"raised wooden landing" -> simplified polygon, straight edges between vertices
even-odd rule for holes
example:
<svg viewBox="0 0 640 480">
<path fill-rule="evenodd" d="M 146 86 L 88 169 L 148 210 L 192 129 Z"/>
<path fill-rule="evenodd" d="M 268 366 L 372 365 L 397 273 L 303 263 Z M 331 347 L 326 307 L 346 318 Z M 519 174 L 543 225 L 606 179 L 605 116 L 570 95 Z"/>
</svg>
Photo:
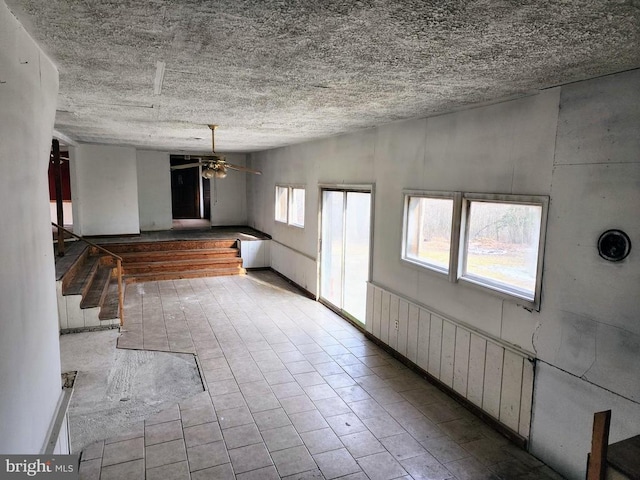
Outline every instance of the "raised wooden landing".
<svg viewBox="0 0 640 480">
<path fill-rule="evenodd" d="M 236 239 L 203 239 L 201 240 L 180 240 L 147 242 L 115 243 L 104 244 L 104 247 L 123 258 L 123 270 L 125 282 L 138 282 L 215 276 L 240 275 L 246 273 L 242 265 L 242 261 Z"/>
</svg>

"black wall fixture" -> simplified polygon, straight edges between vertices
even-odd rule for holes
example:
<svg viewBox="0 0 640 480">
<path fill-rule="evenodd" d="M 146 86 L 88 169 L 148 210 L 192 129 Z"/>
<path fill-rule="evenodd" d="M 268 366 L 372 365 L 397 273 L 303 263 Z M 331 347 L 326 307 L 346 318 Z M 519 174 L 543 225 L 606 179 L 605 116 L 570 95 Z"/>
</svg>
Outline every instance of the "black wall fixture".
<svg viewBox="0 0 640 480">
<path fill-rule="evenodd" d="M 598 251 L 600 256 L 608 261 L 617 262 L 621 261 L 629 255 L 631 248 L 631 243 L 627 234 L 620 230 L 612 229 L 606 231 L 599 237 L 598 244 Z"/>
</svg>

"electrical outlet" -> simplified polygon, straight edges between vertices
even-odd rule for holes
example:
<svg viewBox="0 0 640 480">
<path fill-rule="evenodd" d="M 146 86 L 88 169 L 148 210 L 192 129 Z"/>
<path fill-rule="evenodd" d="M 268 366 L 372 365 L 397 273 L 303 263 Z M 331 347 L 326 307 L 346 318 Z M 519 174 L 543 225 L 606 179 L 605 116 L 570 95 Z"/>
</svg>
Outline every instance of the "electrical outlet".
<svg viewBox="0 0 640 480">
<path fill-rule="evenodd" d="M 395 324 L 395 328 L 397 331 L 399 327 L 399 323 L 396 319 Z"/>
</svg>

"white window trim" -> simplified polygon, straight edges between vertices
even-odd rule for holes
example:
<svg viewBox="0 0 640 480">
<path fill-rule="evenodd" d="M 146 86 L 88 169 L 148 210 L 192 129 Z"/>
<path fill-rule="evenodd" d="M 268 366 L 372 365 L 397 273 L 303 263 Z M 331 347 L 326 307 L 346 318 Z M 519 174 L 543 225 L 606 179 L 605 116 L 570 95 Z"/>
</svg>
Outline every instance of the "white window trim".
<svg viewBox="0 0 640 480">
<path fill-rule="evenodd" d="M 432 271 L 438 274 L 448 276 L 450 280 L 455 281 L 456 277 L 457 265 L 458 249 L 450 248 L 449 262 L 448 271 L 436 265 L 410 258 L 407 254 L 407 245 L 409 205 L 410 198 L 422 198 L 451 199 L 453 202 L 450 245 L 458 245 L 459 228 L 457 223 L 459 216 L 457 213 L 459 209 L 461 195 L 457 192 L 429 191 L 415 191 L 403 190 L 404 202 L 403 227 L 402 230 L 402 250 L 401 257 L 402 261 L 412 265 Z"/>
<path fill-rule="evenodd" d="M 466 193 L 462 196 L 459 252 L 461 256 L 458 263 L 457 277 L 459 281 L 499 295 L 508 299 L 516 298 L 521 305 L 539 311 L 540 307 L 543 265 L 549 198 L 544 196 L 502 194 L 488 194 Z M 500 203 L 526 205 L 534 205 L 542 207 L 536 271 L 536 280 L 533 299 L 520 290 L 495 282 L 488 279 L 468 274 L 464 271 L 466 260 L 466 246 L 468 238 L 469 208 L 471 201 L 485 201 L 495 203 Z"/>
<path fill-rule="evenodd" d="M 277 194 L 278 188 L 283 188 L 287 189 L 286 217 L 286 220 L 280 220 L 275 218 L 275 213 L 274 216 L 275 222 L 279 224 L 286 225 L 300 229 L 304 229 L 304 224 L 294 223 L 291 219 L 291 206 L 293 197 L 292 192 L 295 189 L 303 190 L 305 193 L 305 212 L 304 216 L 306 221 L 306 185 L 290 184 L 275 184 L 276 206 L 277 209 Z"/>
<path fill-rule="evenodd" d="M 288 223 L 289 201 L 289 191 L 288 186 L 276 184 L 274 191 L 275 191 L 274 219 L 276 223 L 286 224 Z M 277 218 L 278 206 L 279 201 L 278 192 L 279 188 L 285 188 L 287 192 L 287 196 L 285 218 L 284 220 Z"/>
<path fill-rule="evenodd" d="M 544 259 L 544 251 L 549 202 L 549 196 L 502 194 L 487 194 L 441 191 L 403 190 L 402 238 L 401 260 L 410 266 L 442 276 L 447 276 L 450 282 L 464 284 L 504 298 L 508 300 L 514 300 L 522 306 L 539 311 L 541 299 L 542 276 Z M 469 207 L 471 201 L 485 201 L 495 203 L 508 203 L 524 205 L 536 205 L 542 207 L 534 297 L 532 298 L 521 291 L 496 282 L 469 274 L 463 271 L 466 263 L 466 246 L 468 237 Z M 453 199 L 453 212 L 449 272 L 436 266 L 407 257 L 406 253 L 408 222 L 408 206 L 410 197 L 439 198 L 446 198 Z"/>
</svg>

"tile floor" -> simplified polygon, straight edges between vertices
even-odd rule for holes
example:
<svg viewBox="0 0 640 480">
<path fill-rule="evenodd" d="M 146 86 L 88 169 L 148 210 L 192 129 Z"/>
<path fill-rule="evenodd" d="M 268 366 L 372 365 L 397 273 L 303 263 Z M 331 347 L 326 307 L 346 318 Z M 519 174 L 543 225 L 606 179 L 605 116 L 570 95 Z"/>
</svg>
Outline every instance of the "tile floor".
<svg viewBox="0 0 640 480">
<path fill-rule="evenodd" d="M 560 479 L 558 475 L 535 458 L 511 444 L 468 411 L 366 339 L 362 333 L 322 305 L 303 297 L 272 272 L 258 272 L 243 276 L 156 282 L 128 285 L 126 296 L 126 324 L 117 347 L 196 353 L 208 390 L 150 418 L 121 437 L 98 442 L 83 449 L 80 471 L 82 479 L 195 479 L 374 479 Z"/>
</svg>

